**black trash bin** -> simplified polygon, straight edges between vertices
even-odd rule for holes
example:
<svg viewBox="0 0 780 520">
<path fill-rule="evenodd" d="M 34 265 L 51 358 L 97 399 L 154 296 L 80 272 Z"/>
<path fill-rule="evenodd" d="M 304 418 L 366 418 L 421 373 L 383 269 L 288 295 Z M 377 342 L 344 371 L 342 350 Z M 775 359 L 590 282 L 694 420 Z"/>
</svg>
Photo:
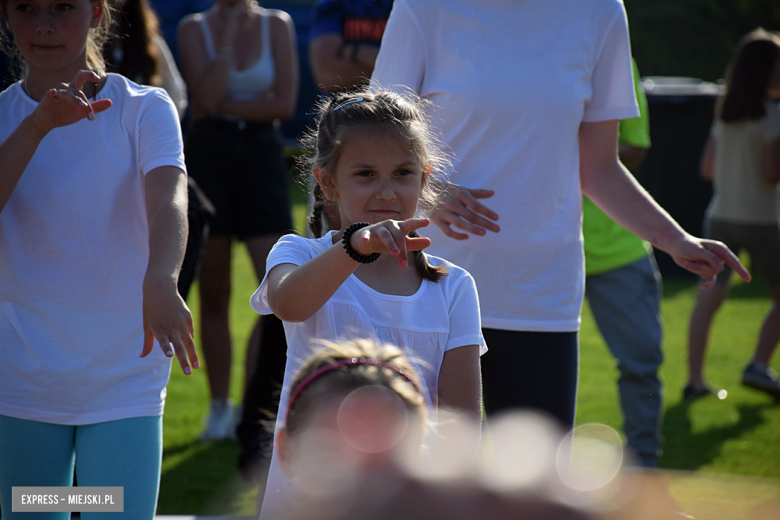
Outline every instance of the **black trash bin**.
<svg viewBox="0 0 780 520">
<path fill-rule="evenodd" d="M 702 236 L 702 223 L 705 211 L 712 194 L 712 184 L 699 178 L 699 160 L 711 126 L 716 100 L 721 91 L 720 85 L 692 78 L 678 77 L 645 77 L 642 82 L 648 102 L 652 146 L 644 162 L 636 173 L 636 177 L 661 206 L 688 232 L 695 236 Z M 677 266 L 667 254 L 656 250 L 655 255 L 663 276 L 689 276 L 689 272 Z"/>
</svg>

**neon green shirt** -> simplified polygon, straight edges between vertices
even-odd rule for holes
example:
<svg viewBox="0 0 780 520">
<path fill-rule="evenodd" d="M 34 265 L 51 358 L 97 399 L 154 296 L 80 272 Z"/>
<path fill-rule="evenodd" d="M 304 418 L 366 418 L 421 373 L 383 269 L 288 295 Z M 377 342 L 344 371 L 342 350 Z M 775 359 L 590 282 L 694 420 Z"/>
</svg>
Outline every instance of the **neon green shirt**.
<svg viewBox="0 0 780 520">
<path fill-rule="evenodd" d="M 627 265 L 644 257 L 652 250 L 650 245 L 612 220 L 587 198 L 583 196 L 583 228 L 586 276 L 602 273 Z M 647 101 L 643 90 L 637 65 L 632 58 L 633 73 L 636 93 L 640 114 L 639 118 L 620 120 L 618 141 L 642 148 L 650 148 L 649 119 Z"/>
</svg>

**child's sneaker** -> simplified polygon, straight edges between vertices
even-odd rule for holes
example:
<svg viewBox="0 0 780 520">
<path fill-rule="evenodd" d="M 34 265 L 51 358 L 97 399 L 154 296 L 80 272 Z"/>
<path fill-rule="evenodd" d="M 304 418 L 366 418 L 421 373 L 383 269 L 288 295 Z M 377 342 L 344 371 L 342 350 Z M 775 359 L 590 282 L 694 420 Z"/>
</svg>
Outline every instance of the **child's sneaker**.
<svg viewBox="0 0 780 520">
<path fill-rule="evenodd" d="M 235 439 L 235 416 L 233 404 L 230 400 L 226 401 L 212 400 L 210 412 L 205 421 L 206 427 L 199 436 L 200 441 Z"/>
<path fill-rule="evenodd" d="M 780 381 L 776 372 L 771 368 L 752 363 L 747 365 L 743 373 L 742 380 L 742 385 L 762 391 L 780 400 Z"/>
</svg>

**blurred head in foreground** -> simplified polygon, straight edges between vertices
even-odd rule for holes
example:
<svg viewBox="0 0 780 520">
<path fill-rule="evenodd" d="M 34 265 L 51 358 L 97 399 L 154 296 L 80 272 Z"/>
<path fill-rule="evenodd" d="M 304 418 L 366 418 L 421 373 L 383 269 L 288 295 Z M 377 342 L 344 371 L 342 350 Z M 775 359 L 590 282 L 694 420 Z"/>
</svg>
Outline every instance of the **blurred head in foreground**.
<svg viewBox="0 0 780 520">
<path fill-rule="evenodd" d="M 327 343 L 316 351 L 299 370 L 292 383 L 288 408 L 280 413 L 285 413 L 285 427 L 278 432 L 276 440 L 280 465 L 288 477 L 296 477 L 301 490 L 306 494 L 321 495 L 339 491 L 330 487 L 349 487 L 347 482 L 335 482 L 361 472 L 381 469 L 402 449 L 418 450 L 424 434 L 427 411 L 419 377 L 398 347 L 378 344 L 370 340 L 356 340 L 351 342 Z"/>
</svg>

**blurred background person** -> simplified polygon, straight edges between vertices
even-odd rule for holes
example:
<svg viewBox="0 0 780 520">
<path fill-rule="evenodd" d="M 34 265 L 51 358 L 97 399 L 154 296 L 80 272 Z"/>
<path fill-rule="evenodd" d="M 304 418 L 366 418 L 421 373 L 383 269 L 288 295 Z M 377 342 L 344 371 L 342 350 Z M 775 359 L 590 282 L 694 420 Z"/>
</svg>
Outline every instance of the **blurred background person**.
<svg viewBox="0 0 780 520">
<path fill-rule="evenodd" d="M 372 74 L 382 37 L 392 6 L 392 0 L 318 0 L 312 8 L 312 24 L 310 32 L 309 61 L 313 77 L 318 87 L 328 92 L 364 86 Z"/>
<path fill-rule="evenodd" d="M 707 211 L 705 227 L 707 236 L 725 243 L 736 252 L 747 250 L 754 267 L 767 281 L 773 303 L 763 322 L 753 357 L 743 372 L 742 385 L 760 390 L 780 399 L 780 380 L 768 365 L 780 339 L 780 232 L 777 203 L 780 174 L 780 108 L 777 101 L 780 97 L 780 38 L 760 28 L 743 37 L 736 49 L 726 72 L 726 91 L 716 108 L 716 116 L 701 159 L 701 176 L 714 183 L 714 194 Z M 694 399 L 716 393 L 705 381 L 703 373 L 704 358 L 711 324 L 715 314 L 728 295 L 731 270 L 727 268 L 719 274 L 715 286 L 699 292 L 691 317 L 689 332 L 689 380 L 683 391 L 685 399 Z"/>
<path fill-rule="evenodd" d="M 151 7 L 155 10 L 160 22 L 160 31 L 177 63 L 180 67 L 180 56 L 178 50 L 178 44 L 177 35 L 179 22 L 186 16 L 191 14 L 205 11 L 214 5 L 214 0 L 150 0 Z"/>
<path fill-rule="evenodd" d="M 201 309 L 200 336 L 208 374 L 211 406 L 201 440 L 234 438 L 236 416 L 229 396 L 232 350 L 228 311 L 230 298 L 232 238 L 244 239 L 258 277 L 264 276 L 266 255 L 278 238 L 292 229 L 286 167 L 281 143 L 274 121 L 292 116 L 297 99 L 299 72 L 294 28 L 291 18 L 283 11 L 265 9 L 247 0 L 218 0 L 210 10 L 183 18 L 179 28 L 179 50 L 184 74 L 191 96 L 191 125 L 185 143 L 185 154 L 190 172 L 216 208 L 216 218 L 212 224 L 203 257 L 199 282 Z M 260 336 L 259 322 L 254 329 L 247 351 L 246 368 L 254 367 Z M 245 373 L 245 385 L 252 375 Z"/>
<path fill-rule="evenodd" d="M 120 74 L 139 84 L 161 87 L 167 92 L 177 108 L 181 120 L 187 107 L 187 98 L 186 87 L 171 52 L 159 31 L 159 24 L 157 16 L 146 0 L 123 0 L 118 3 L 116 18 L 111 30 L 111 37 L 104 48 L 104 57 L 110 71 Z"/>
</svg>

